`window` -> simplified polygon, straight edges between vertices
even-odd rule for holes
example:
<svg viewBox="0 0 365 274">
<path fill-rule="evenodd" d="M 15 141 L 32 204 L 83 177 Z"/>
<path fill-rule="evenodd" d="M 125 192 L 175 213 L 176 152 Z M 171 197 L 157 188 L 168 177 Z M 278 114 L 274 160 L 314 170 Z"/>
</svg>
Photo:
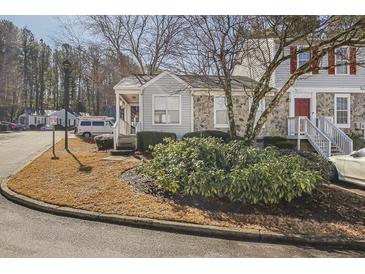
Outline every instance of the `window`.
<svg viewBox="0 0 365 274">
<path fill-rule="evenodd" d="M 226 102 L 225 96 L 215 96 L 214 99 L 214 127 L 218 128 L 221 127 L 228 127 L 228 115 L 227 111 Z"/>
<path fill-rule="evenodd" d="M 340 127 L 345 128 L 349 128 L 350 126 L 350 95 L 348 94 L 336 94 L 335 97 L 335 121 L 337 126 Z"/>
<path fill-rule="evenodd" d="M 180 122 L 180 96 L 153 96 L 153 102 L 154 106 L 153 113 L 154 124 L 179 124 Z"/>
<path fill-rule="evenodd" d="M 94 126 L 104 126 L 104 121 L 93 121 L 92 124 Z"/>
<path fill-rule="evenodd" d="M 255 126 L 258 120 L 261 116 L 264 111 L 266 106 L 265 105 L 265 99 L 261 99 L 259 102 L 259 106 L 257 110 L 255 118 L 254 124 Z M 249 110 L 251 110 L 251 107 L 253 98 L 251 97 L 249 97 Z"/>
<path fill-rule="evenodd" d="M 311 57 L 310 51 L 308 51 L 306 52 L 298 53 L 297 60 L 298 60 L 297 63 L 298 61 L 297 67 L 299 68 L 309 61 Z M 298 51 L 299 50 L 304 47 L 298 47 Z"/>
<path fill-rule="evenodd" d="M 337 48 L 335 52 L 336 52 L 335 56 L 336 74 L 345 75 L 347 75 L 349 72 L 349 64 L 348 66 L 349 58 L 349 48 L 347 47 L 340 47 L 342 48 Z"/>
<path fill-rule="evenodd" d="M 80 126 L 91 126 L 91 121 L 81 121 L 80 124 Z"/>
</svg>

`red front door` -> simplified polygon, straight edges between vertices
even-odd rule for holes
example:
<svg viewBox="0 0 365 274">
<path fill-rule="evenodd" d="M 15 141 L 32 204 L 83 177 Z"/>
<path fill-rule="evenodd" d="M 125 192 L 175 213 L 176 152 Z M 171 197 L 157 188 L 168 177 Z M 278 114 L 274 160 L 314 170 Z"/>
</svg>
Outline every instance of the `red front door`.
<svg viewBox="0 0 365 274">
<path fill-rule="evenodd" d="M 309 119 L 310 117 L 310 99 L 308 98 L 295 98 L 295 116 L 307 116 Z"/>
</svg>

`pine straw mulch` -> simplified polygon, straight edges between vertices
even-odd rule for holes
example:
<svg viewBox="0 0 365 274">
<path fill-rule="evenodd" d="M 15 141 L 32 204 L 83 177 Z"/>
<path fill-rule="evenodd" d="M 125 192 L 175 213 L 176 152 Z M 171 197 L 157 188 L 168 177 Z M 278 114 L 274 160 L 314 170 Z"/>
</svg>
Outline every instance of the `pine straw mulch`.
<svg viewBox="0 0 365 274">
<path fill-rule="evenodd" d="M 63 140 L 56 145 L 56 153 L 59 160 L 51 160 L 52 150 L 47 151 L 13 177 L 9 183 L 9 188 L 16 192 L 38 200 L 57 205 L 70 207 L 105 213 L 187 222 L 200 224 L 249 229 L 258 229 L 262 231 L 270 231 L 287 234 L 301 234 L 315 236 L 341 237 L 355 239 L 365 239 L 365 201 L 363 197 L 324 185 L 314 190 L 312 195 L 305 195 L 290 203 L 283 203 L 273 206 L 252 206 L 220 200 L 204 199 L 194 197 L 188 198 L 177 195 L 170 195 L 154 189 L 141 180 L 130 183 L 120 179 L 121 173 L 139 165 L 140 161 L 132 157 L 122 161 L 110 161 L 102 160 L 110 154 L 106 152 L 97 152 L 94 144 L 86 143 L 79 139 L 69 139 L 70 153 L 63 150 Z"/>
</svg>

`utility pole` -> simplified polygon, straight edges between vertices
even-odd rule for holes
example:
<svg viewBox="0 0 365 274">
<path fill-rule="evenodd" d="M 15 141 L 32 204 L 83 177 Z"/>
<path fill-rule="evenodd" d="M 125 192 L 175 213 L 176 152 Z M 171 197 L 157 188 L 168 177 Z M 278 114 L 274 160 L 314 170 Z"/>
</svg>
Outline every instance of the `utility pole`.
<svg viewBox="0 0 365 274">
<path fill-rule="evenodd" d="M 65 149 L 68 150 L 68 120 L 69 100 L 69 80 L 71 63 L 70 63 L 67 58 L 63 63 L 64 73 L 64 99 L 65 119 Z"/>
</svg>

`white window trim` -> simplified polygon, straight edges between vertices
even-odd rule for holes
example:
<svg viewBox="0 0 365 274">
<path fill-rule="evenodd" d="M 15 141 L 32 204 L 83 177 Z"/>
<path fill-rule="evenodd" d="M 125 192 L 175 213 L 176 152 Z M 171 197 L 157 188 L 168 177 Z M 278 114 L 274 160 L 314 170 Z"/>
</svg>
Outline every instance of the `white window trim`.
<svg viewBox="0 0 365 274">
<path fill-rule="evenodd" d="M 214 119 L 214 128 L 229 128 L 229 122 L 226 124 L 217 124 L 216 121 L 216 113 L 215 102 L 215 98 L 221 97 L 225 98 L 225 96 L 223 95 L 214 95 L 213 102 Z M 228 110 L 226 105 L 227 117 L 228 115 Z M 228 122 L 228 117 L 227 120 Z"/>
<path fill-rule="evenodd" d="M 350 75 L 350 67 L 349 62 L 350 56 L 350 48 L 349 46 L 345 46 L 343 47 L 342 47 L 335 49 L 335 75 L 344 76 Z M 342 74 L 337 73 L 337 69 L 341 66 L 337 66 L 337 57 L 336 50 L 342 48 L 347 48 L 348 58 L 347 62 L 349 63 L 345 66 L 347 67 L 347 72 L 346 74 L 340 73 Z"/>
<path fill-rule="evenodd" d="M 303 75 L 312 75 L 312 68 L 310 65 L 310 71 L 307 72 Z M 297 68 L 299 68 L 299 52 L 297 55 Z M 306 46 L 302 45 L 301 46 L 297 46 L 297 52 L 300 48 L 304 48 Z M 312 52 L 310 50 L 309 53 L 311 57 Z M 311 59 L 307 60 L 310 61 L 310 60 Z"/>
<path fill-rule="evenodd" d="M 342 128 L 350 128 L 351 122 L 351 115 L 350 117 L 351 111 L 351 95 L 349 94 L 335 94 L 334 99 L 334 121 L 337 126 L 337 127 Z M 337 121 L 337 98 L 347 98 L 348 102 L 348 107 L 347 111 L 348 117 L 348 123 L 344 124 L 338 124 Z"/>
<path fill-rule="evenodd" d="M 251 111 L 251 107 L 253 99 L 252 97 L 248 97 L 249 101 L 249 111 Z M 262 102 L 264 106 L 265 110 L 266 108 L 266 102 L 265 98 L 261 99 L 260 102 Z M 264 123 L 262 128 L 265 128 L 266 122 Z M 256 126 L 256 123 L 255 124 Z"/>
<path fill-rule="evenodd" d="M 152 125 L 155 126 L 180 126 L 182 123 L 182 114 L 181 116 L 182 110 L 182 104 L 181 95 L 175 94 L 171 95 L 167 94 L 153 94 L 152 97 Z M 155 123 L 154 114 L 155 116 L 155 97 L 179 97 L 179 123 L 164 123 L 166 124 L 160 123 Z"/>
</svg>

